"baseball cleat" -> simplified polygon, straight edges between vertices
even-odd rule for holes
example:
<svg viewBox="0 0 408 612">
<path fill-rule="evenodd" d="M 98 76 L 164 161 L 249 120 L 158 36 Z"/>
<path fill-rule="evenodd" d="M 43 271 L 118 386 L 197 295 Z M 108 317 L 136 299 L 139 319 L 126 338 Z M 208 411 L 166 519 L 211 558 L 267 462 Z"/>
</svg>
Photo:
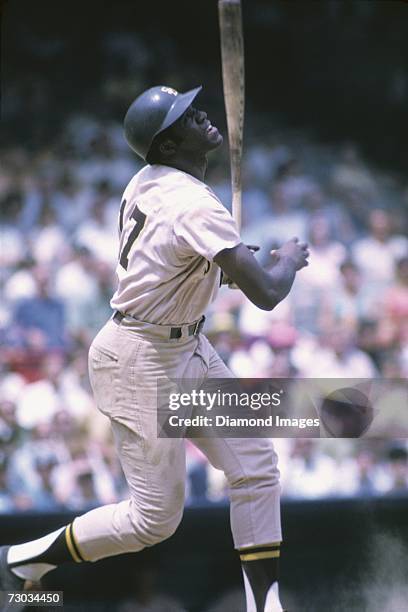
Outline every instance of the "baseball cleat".
<svg viewBox="0 0 408 612">
<path fill-rule="evenodd" d="M 32 582 L 23 580 L 14 574 L 8 567 L 7 558 L 9 546 L 0 546 L 0 591 L 5 592 L 2 600 L 0 597 L 0 612 L 21 612 L 25 607 L 25 603 L 18 604 L 14 602 L 10 604 L 6 599 L 6 593 L 25 590 L 29 590 L 35 586 Z"/>
</svg>

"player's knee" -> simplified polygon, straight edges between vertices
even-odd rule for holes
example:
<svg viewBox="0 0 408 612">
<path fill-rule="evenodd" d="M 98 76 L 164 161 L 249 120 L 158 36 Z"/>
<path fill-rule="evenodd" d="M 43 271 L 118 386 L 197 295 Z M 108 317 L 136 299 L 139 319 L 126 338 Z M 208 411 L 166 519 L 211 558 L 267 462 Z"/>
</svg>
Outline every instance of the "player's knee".
<svg viewBox="0 0 408 612">
<path fill-rule="evenodd" d="M 263 467 L 263 469 L 255 470 L 250 469 L 231 475 L 228 479 L 230 489 L 234 491 L 253 489 L 265 490 L 277 487 L 279 487 L 280 475 L 276 462 L 274 461 Z"/>
<path fill-rule="evenodd" d="M 152 546 L 172 536 L 180 524 L 183 514 L 183 507 L 172 513 L 166 513 L 162 511 L 154 511 L 153 509 L 148 513 L 142 513 L 138 512 L 134 518 L 135 537 L 146 546 Z"/>
<path fill-rule="evenodd" d="M 145 521 L 142 527 L 143 535 L 147 546 L 151 546 L 171 537 L 179 526 L 182 517 L 182 513 L 178 513 L 170 517 L 165 518 L 159 518 L 156 520 L 152 519 Z"/>
<path fill-rule="evenodd" d="M 229 486 L 231 490 L 236 492 L 241 491 L 245 491 L 249 489 L 256 490 L 265 490 L 277 487 L 279 486 L 279 472 L 271 474 L 263 474 L 256 477 L 254 476 L 241 476 L 229 482 Z"/>
</svg>

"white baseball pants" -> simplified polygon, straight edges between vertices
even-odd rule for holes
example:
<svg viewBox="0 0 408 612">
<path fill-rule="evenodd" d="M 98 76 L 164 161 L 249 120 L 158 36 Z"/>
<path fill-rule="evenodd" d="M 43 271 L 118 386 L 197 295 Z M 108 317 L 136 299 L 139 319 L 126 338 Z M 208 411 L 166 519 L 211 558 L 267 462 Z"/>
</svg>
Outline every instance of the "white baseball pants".
<svg viewBox="0 0 408 612">
<path fill-rule="evenodd" d="M 90 349 L 89 358 L 90 379 L 98 408 L 110 418 L 116 447 L 130 490 L 130 498 L 125 501 L 100 507 L 74 519 L 73 530 L 80 552 L 86 560 L 94 561 L 108 556 L 137 551 L 166 539 L 174 533 L 182 518 L 185 492 L 185 448 L 183 439 L 157 438 L 157 378 L 229 378 L 233 376 L 204 335 L 188 336 L 184 326 L 182 338 L 169 340 L 169 326 L 152 325 L 125 318 L 118 324 L 111 319 L 97 335 Z M 281 541 L 279 473 L 277 467 L 277 456 L 269 439 L 225 439 L 213 437 L 191 440 L 203 452 L 214 467 L 224 471 L 227 480 L 231 507 L 231 525 L 235 548 L 241 548 Z"/>
</svg>

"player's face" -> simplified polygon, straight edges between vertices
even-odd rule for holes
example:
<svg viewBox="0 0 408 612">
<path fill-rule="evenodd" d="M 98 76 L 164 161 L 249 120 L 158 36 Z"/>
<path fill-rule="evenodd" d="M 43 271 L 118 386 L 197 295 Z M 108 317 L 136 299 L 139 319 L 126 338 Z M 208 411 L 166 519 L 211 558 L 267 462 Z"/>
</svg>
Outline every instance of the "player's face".
<svg viewBox="0 0 408 612">
<path fill-rule="evenodd" d="M 180 148 L 194 152 L 207 152 L 217 148 L 221 145 L 223 138 L 217 127 L 212 125 L 208 118 L 206 113 L 190 106 L 180 118 L 173 125 L 173 131 L 179 139 L 180 143 Z"/>
</svg>

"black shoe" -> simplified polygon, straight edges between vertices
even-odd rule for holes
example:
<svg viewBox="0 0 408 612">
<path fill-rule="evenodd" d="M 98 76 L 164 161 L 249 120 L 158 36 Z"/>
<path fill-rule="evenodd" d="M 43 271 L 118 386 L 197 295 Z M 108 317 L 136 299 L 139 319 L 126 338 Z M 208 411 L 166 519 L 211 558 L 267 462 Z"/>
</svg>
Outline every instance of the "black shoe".
<svg viewBox="0 0 408 612">
<path fill-rule="evenodd" d="M 14 574 L 9 568 L 7 562 L 7 556 L 10 546 L 0 546 L 0 591 L 4 592 L 0 598 L 0 612 L 18 612 L 24 609 L 24 604 L 8 603 L 7 592 L 19 591 L 23 591 L 25 581 Z"/>
</svg>

